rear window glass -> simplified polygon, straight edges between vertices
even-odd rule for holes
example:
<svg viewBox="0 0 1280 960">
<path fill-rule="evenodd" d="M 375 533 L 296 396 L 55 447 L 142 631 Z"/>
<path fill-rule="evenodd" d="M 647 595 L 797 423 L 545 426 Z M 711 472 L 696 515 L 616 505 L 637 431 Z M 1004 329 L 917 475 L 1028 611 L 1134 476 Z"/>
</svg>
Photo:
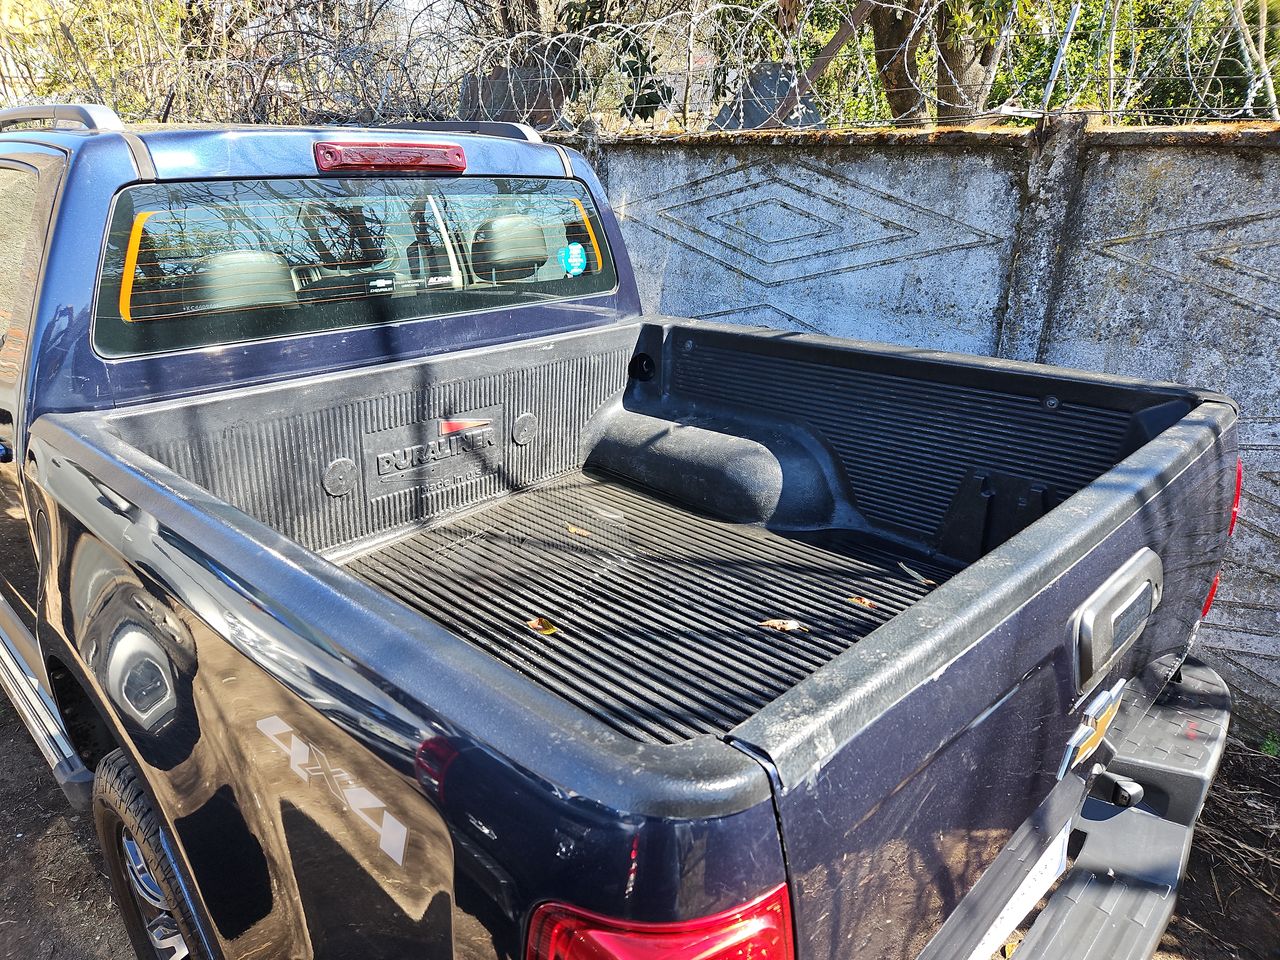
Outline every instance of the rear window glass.
<svg viewBox="0 0 1280 960">
<path fill-rule="evenodd" d="M 134 355 L 509 307 L 612 291 L 616 273 L 599 217 L 586 188 L 574 181 L 519 178 L 396 178 L 229 181 L 143 185 L 125 189 L 116 200 L 108 235 L 96 306 L 95 344 L 107 356 Z"/>
</svg>

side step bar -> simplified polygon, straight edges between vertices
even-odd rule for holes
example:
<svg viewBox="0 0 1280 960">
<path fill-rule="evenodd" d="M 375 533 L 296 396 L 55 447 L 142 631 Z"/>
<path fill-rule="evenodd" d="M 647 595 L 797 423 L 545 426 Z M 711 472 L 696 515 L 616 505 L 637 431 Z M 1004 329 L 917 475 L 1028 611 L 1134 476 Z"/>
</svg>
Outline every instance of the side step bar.
<svg viewBox="0 0 1280 960">
<path fill-rule="evenodd" d="M 1182 668 L 1180 682 L 1171 682 L 1148 714 L 1131 729 L 1116 734 L 1117 753 L 1107 770 L 1143 785 L 1145 798 L 1138 806 L 1120 807 L 1095 798 L 1087 800 L 1073 827 L 1087 836 L 1071 870 L 1063 879 L 1016 952 L 1017 960 L 1150 960 L 1173 914 L 1177 888 L 1186 869 L 1195 825 L 1224 751 L 1231 707 L 1230 692 L 1220 677 L 1205 664 L 1189 658 Z"/>
<path fill-rule="evenodd" d="M 31 671 L 19 653 L 11 638 L 21 632 L 28 635 L 24 625 L 13 616 L 5 601 L 0 600 L 0 686 L 26 727 L 73 807 L 82 811 L 90 807 L 93 776 L 78 756 L 59 718 L 56 706 L 48 695 L 40 689 Z"/>
</svg>

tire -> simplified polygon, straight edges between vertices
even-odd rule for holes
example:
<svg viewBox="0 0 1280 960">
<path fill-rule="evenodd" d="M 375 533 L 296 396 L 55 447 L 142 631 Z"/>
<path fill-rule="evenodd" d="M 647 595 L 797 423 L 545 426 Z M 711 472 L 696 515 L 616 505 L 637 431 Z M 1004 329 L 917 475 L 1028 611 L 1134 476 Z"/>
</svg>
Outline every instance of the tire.
<svg viewBox="0 0 1280 960">
<path fill-rule="evenodd" d="M 103 758 L 96 770 L 93 792 L 93 814 L 115 900 L 122 915 L 128 936 L 139 960 L 208 960 L 200 945 L 171 860 L 164 849 L 159 821 L 129 759 L 118 748 Z"/>
</svg>

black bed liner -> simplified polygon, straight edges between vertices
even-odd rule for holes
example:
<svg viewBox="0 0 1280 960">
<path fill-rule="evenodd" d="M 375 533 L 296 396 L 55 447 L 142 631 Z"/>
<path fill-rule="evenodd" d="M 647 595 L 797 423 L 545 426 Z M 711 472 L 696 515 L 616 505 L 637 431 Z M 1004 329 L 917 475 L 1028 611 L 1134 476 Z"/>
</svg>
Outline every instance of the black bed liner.
<svg viewBox="0 0 1280 960">
<path fill-rule="evenodd" d="M 612 480 L 577 472 L 545 485 L 509 496 L 486 508 L 362 554 L 348 563 L 349 570 L 582 708 L 627 737 L 646 742 L 675 743 L 700 734 L 726 732 L 943 582 L 951 572 L 855 531 L 786 534 L 700 516 Z M 761 625 L 766 620 L 796 621 L 803 629 L 781 630 Z"/>
</svg>

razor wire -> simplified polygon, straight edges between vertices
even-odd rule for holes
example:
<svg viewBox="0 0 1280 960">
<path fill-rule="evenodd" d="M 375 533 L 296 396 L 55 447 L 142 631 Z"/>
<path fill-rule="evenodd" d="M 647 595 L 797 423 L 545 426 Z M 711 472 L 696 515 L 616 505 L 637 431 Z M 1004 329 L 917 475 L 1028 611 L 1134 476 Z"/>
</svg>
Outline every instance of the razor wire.
<svg viewBox="0 0 1280 960">
<path fill-rule="evenodd" d="M 260 0 L 239 5 L 170 0 L 53 0 L 0 39 L 0 95 L 10 101 L 51 98 L 105 102 L 133 121 L 395 124 L 406 121 L 446 119 L 517 121 L 539 129 L 601 137 L 690 135 L 712 131 L 1020 123 L 1063 110 L 1096 114 L 1119 123 L 1155 124 L 1279 118 L 1275 86 L 1280 67 L 1280 2 L 1276 0 L 802 0 L 683 4 L 653 0 L 453 0 Z"/>
</svg>

